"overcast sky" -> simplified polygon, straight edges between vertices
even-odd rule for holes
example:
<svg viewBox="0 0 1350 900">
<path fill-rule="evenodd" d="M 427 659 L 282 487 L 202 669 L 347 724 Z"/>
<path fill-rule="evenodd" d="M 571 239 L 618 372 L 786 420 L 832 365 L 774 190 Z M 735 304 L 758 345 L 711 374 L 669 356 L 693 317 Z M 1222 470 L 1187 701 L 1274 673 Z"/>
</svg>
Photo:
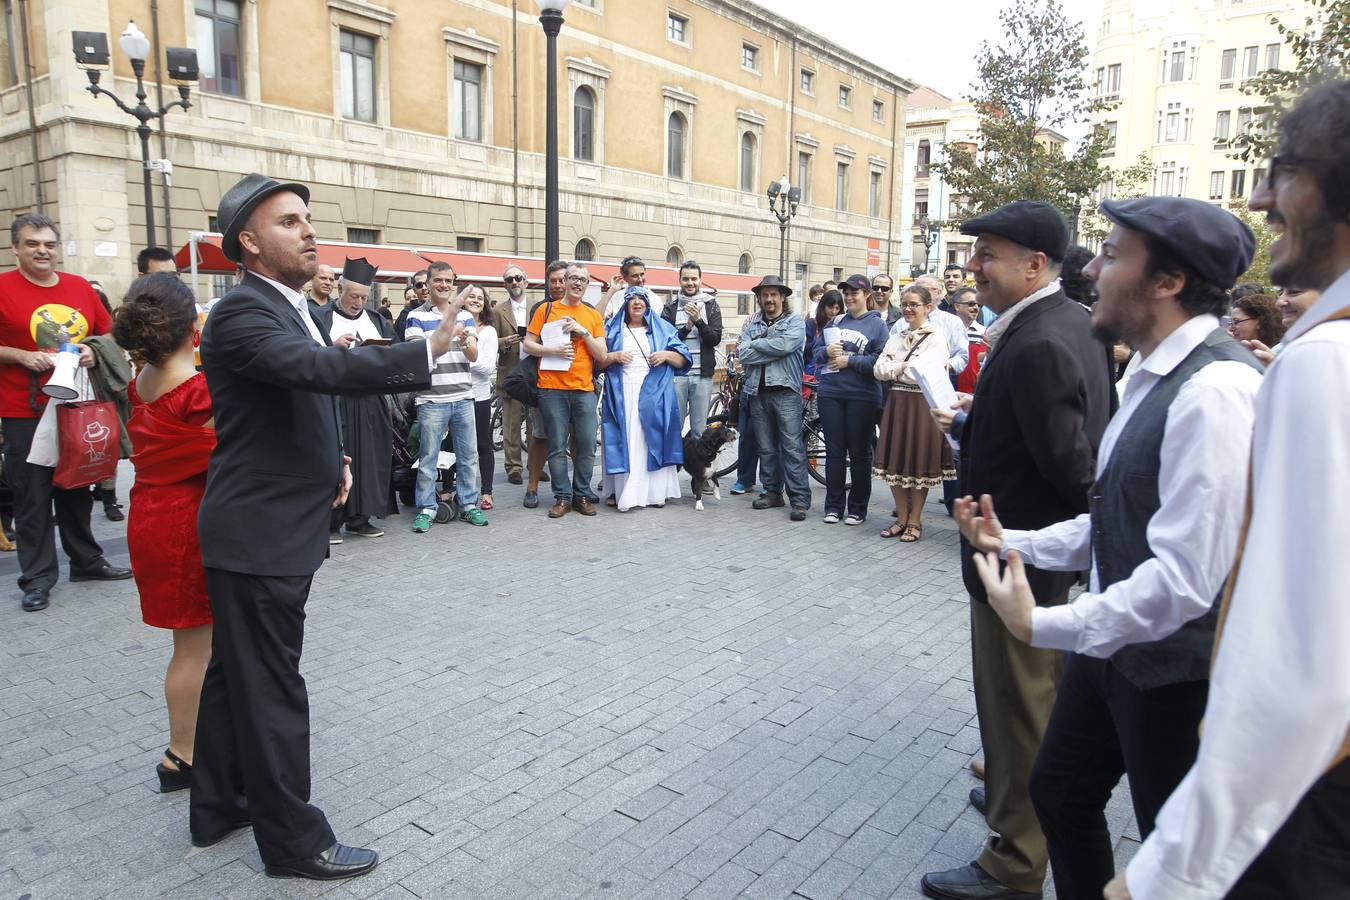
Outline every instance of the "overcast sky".
<svg viewBox="0 0 1350 900">
<path fill-rule="evenodd" d="M 996 42 L 1001 35 L 998 12 L 1012 3 L 983 0 L 892 4 L 871 0 L 758 0 L 759 3 L 894 73 L 926 85 L 958 100 L 966 96 L 977 73 L 976 56 L 982 41 Z M 1093 47 L 1103 0 L 1061 0 L 1067 16 L 1083 21 L 1090 51 Z"/>
</svg>

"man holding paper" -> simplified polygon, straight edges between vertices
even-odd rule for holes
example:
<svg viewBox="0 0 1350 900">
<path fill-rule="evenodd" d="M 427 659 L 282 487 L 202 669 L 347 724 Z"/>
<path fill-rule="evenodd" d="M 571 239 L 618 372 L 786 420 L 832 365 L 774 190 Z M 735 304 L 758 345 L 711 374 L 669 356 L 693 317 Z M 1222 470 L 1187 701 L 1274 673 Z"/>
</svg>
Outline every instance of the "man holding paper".
<svg viewBox="0 0 1350 900">
<path fill-rule="evenodd" d="M 538 382 L 540 411 L 548 436 L 548 464 L 555 499 L 547 514 L 551 518 L 560 518 L 574 508 L 583 515 L 595 516 L 597 497 L 592 486 L 598 421 L 593 372 L 596 364 L 604 365 L 608 353 L 601 314 L 582 301 L 591 278 L 585 265 L 573 264 L 566 269 L 566 292 L 561 303 L 549 302 L 537 308 L 531 319 L 524 344 L 525 352 L 540 358 Z M 568 470 L 568 443 L 575 436 L 576 449 L 570 476 Z"/>
</svg>

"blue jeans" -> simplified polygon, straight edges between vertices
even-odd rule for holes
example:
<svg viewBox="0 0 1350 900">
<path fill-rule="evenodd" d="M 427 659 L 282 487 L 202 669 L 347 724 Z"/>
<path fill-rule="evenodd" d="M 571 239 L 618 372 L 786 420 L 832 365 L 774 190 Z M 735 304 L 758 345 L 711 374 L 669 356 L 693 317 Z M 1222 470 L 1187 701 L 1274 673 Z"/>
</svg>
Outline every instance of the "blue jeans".
<svg viewBox="0 0 1350 900">
<path fill-rule="evenodd" d="M 697 374 L 679 375 L 673 379 L 681 424 L 688 416 L 690 433 L 696 438 L 700 436 L 706 428 L 713 384 L 713 378 L 704 378 Z"/>
<path fill-rule="evenodd" d="M 737 429 L 739 430 L 737 481 L 748 490 L 754 486 L 758 472 L 758 447 L 750 414 L 751 398 L 743 393 L 740 397 Z"/>
<path fill-rule="evenodd" d="M 599 500 L 590 483 L 593 476 L 598 420 L 596 393 L 590 391 L 539 389 L 539 409 L 544 421 L 548 440 L 548 457 L 549 471 L 555 502 L 571 502 L 574 497 L 583 497 L 593 501 Z M 576 446 L 571 477 L 568 471 L 568 453 L 569 439 L 574 436 Z"/>
<path fill-rule="evenodd" d="M 809 509 L 811 504 L 803 430 L 803 398 L 799 390 L 781 388 L 763 389 L 750 400 L 751 415 L 759 452 L 759 466 L 764 486 L 769 493 L 780 493 L 786 490 L 791 507 L 795 509 Z"/>
<path fill-rule="evenodd" d="M 436 491 L 437 464 L 443 438 L 449 431 L 456 459 L 456 494 L 462 510 L 476 507 L 479 501 L 480 487 L 477 460 L 476 431 L 473 399 L 468 398 L 447 403 L 427 402 L 417 405 L 420 456 L 415 493 L 415 503 L 420 511 L 434 513 L 438 504 Z"/>
</svg>

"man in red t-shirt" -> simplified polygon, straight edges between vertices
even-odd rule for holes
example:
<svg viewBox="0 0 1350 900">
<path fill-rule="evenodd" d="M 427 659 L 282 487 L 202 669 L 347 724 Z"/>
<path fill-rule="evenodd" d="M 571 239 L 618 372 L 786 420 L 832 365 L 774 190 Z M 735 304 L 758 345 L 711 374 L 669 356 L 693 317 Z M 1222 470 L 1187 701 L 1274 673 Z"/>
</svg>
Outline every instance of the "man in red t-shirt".
<svg viewBox="0 0 1350 900">
<path fill-rule="evenodd" d="M 49 595 L 59 576 L 53 524 L 60 528 L 62 544 L 70 560 L 70 580 L 119 580 L 131 577 L 131 570 L 112 566 L 91 533 L 90 518 L 93 496 L 88 488 L 65 490 L 52 486 L 53 468 L 27 463 L 35 431 L 47 401 L 40 388 L 50 378 L 56 349 L 67 341 L 79 344 L 87 336 L 109 332 L 112 321 L 86 279 L 57 271 L 59 232 L 50 218 L 29 212 L 16 218 L 10 228 L 18 269 L 0 275 L 0 424 L 4 437 L 4 468 L 14 495 L 14 517 L 21 573 L 18 583 L 23 593 L 22 607 L 29 612 L 48 607 Z M 94 354 L 81 344 L 81 366 L 94 366 Z"/>
</svg>

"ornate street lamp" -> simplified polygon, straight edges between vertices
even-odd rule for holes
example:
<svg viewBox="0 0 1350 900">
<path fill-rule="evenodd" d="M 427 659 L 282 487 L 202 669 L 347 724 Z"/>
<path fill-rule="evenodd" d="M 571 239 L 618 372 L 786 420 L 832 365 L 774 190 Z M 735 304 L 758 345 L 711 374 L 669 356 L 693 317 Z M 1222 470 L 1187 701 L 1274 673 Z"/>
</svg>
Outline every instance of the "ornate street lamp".
<svg viewBox="0 0 1350 900">
<path fill-rule="evenodd" d="M 562 13 L 570 0 L 538 0 L 541 11 L 540 20 L 546 35 L 547 52 L 546 107 L 546 201 L 545 226 L 545 259 L 549 262 L 559 259 L 559 208 L 557 106 L 557 37 L 564 22 Z"/>
<path fill-rule="evenodd" d="M 137 119 L 142 155 L 147 246 L 156 246 L 154 211 L 150 171 L 155 170 L 170 171 L 166 160 L 151 161 L 149 151 L 150 121 L 161 119 L 174 107 L 189 108 L 190 84 L 199 78 L 196 51 L 190 48 L 166 48 L 169 78 L 177 83 L 180 98 L 155 112 L 146 103 L 147 95 L 143 81 L 146 58 L 150 51 L 150 41 L 131 20 L 119 39 L 119 45 L 130 61 L 137 83 L 137 104 L 133 109 L 113 93 L 99 85 L 102 70 L 108 67 L 110 60 L 107 37 L 103 32 L 73 32 L 73 48 L 77 65 L 86 70 L 90 83 L 87 89 L 93 96 L 105 95 L 111 98 L 121 110 Z"/>
<path fill-rule="evenodd" d="M 921 274 L 929 272 L 929 263 L 932 247 L 940 241 L 941 223 L 935 220 L 929 220 L 926 215 L 919 219 L 919 224 L 922 230 L 922 238 L 925 249 L 925 256 L 923 270 Z"/>
<path fill-rule="evenodd" d="M 801 198 L 801 188 L 790 185 L 788 178 L 785 174 L 781 179 L 771 183 L 768 189 L 769 206 L 780 226 L 780 266 L 779 277 L 785 284 L 787 280 L 787 255 L 788 231 L 791 220 L 797 213 Z"/>
</svg>

